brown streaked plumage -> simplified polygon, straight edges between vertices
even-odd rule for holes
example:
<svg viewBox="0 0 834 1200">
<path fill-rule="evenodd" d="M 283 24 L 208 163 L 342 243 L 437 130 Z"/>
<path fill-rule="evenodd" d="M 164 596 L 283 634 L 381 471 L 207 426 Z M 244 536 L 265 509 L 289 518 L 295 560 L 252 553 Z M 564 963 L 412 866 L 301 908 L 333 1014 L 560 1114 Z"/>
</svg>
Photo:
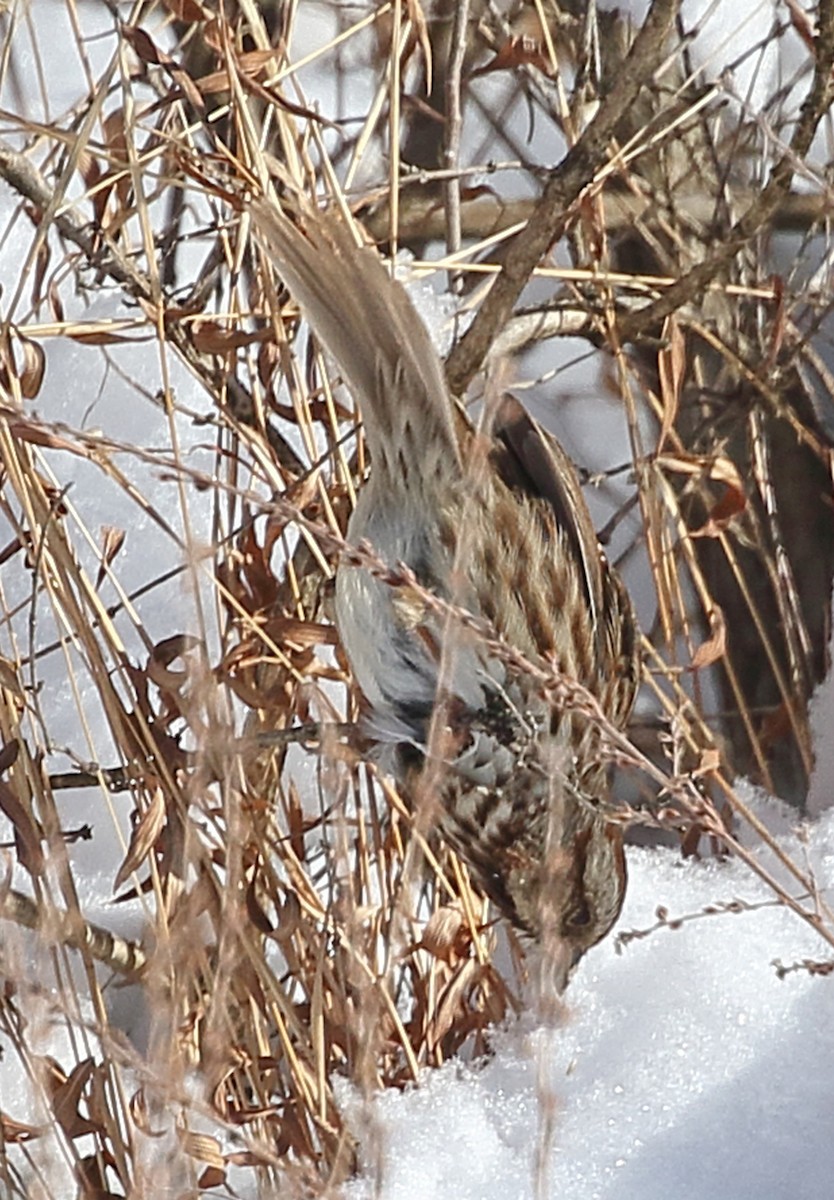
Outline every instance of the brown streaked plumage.
<svg viewBox="0 0 834 1200">
<path fill-rule="evenodd" d="M 499 635 L 528 658 L 553 658 L 562 672 L 588 688 L 613 724 L 623 727 L 632 709 L 638 671 L 632 610 L 620 583 L 601 552 L 573 466 L 557 442 L 539 427 L 512 396 L 505 396 L 494 415 L 489 442 L 469 424 L 448 394 L 440 361 L 403 288 L 390 278 L 375 250 L 357 245 L 345 222 L 305 209 L 300 229 L 265 201 L 254 201 L 250 213 L 277 269 L 352 389 L 364 422 L 373 467 L 348 528 L 350 541 L 367 540 L 388 564 L 406 562 L 425 587 L 489 622 Z M 597 731 L 580 713 L 556 709 L 525 675 L 512 671 L 489 646 L 420 601 L 354 567 L 342 566 L 337 575 L 337 625 L 352 668 L 370 709 L 374 737 L 396 748 L 397 773 L 409 781 L 425 763 L 435 770 L 445 836 L 469 865 L 478 884 L 521 931 L 556 951 L 564 966 L 556 978 L 563 985 L 571 965 L 609 930 L 620 910 L 626 882 L 621 833 L 600 811 L 609 789 Z"/>
</svg>

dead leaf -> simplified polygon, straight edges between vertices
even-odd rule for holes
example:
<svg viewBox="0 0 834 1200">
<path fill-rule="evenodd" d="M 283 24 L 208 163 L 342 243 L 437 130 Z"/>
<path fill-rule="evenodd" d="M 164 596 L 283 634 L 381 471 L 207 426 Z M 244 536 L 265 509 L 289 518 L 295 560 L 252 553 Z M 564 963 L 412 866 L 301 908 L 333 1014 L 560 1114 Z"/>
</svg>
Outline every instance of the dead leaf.
<svg viewBox="0 0 834 1200">
<path fill-rule="evenodd" d="M 455 1023 L 462 1011 L 465 997 L 481 975 L 482 969 L 476 958 L 470 958 L 463 963 L 461 967 L 440 994 L 435 1014 L 428 1030 L 426 1038 L 428 1046 L 434 1051 Z"/>
<path fill-rule="evenodd" d="M 731 521 L 747 507 L 747 496 L 739 471 L 735 464 L 727 456 L 705 457 L 678 452 L 674 454 L 664 453 L 657 455 L 655 462 L 662 469 L 697 478 L 704 478 L 724 485 L 725 491 L 710 511 L 707 521 L 700 528 L 690 532 L 691 537 L 718 537 Z"/>
<path fill-rule="evenodd" d="M 45 376 L 46 356 L 42 346 L 28 338 L 18 334 L 18 338 L 23 351 L 23 367 L 19 374 L 19 382 L 22 396 L 26 399 L 35 399 L 39 393 Z"/>
<path fill-rule="evenodd" d="M 462 909 L 452 905 L 446 905 L 437 909 L 428 920 L 417 948 L 425 949 L 436 958 L 450 964 L 467 955 L 471 944 L 471 934 Z"/>
<path fill-rule="evenodd" d="M 509 38 L 498 50 L 494 57 L 486 64 L 471 73 L 473 79 L 486 74 L 504 70 L 510 70 L 522 65 L 532 65 L 546 75 L 551 74 L 551 65 L 548 57 L 538 40 L 525 35 Z"/>
<path fill-rule="evenodd" d="M 240 75 L 247 79 L 252 80 L 268 72 L 267 68 L 273 66 L 280 52 L 276 49 L 245 52 L 235 58 L 235 65 Z M 230 78 L 228 69 L 224 68 L 201 77 L 194 82 L 203 96 L 230 91 Z"/>
<path fill-rule="evenodd" d="M 0 748 L 0 775 L 5 774 L 17 760 L 19 755 L 20 745 L 18 739 L 12 739 Z"/>
<path fill-rule="evenodd" d="M 10 821 L 14 830 L 15 847 L 20 864 L 34 877 L 38 877 L 43 873 L 45 861 L 41 843 L 41 833 L 34 818 L 7 783 L 0 781 L 0 809 Z"/>
<path fill-rule="evenodd" d="M 134 827 L 127 852 L 114 880 L 113 890 L 116 891 L 143 862 L 155 844 L 163 828 L 166 814 L 163 790 L 157 786 L 148 806 Z"/>
<path fill-rule="evenodd" d="M 66 332 L 66 336 L 78 344 L 96 346 L 119 345 L 131 345 L 149 340 L 146 336 L 132 337 L 116 333 L 111 333 L 101 330 L 87 332 L 75 333 L 71 329 Z"/>
<path fill-rule="evenodd" d="M 18 1121 L 4 1113 L 0 1111 L 0 1131 L 2 1131 L 2 1141 L 17 1144 L 42 1136 L 46 1130 L 42 1127 L 31 1125 Z"/>
<path fill-rule="evenodd" d="M 696 670 L 702 669 L 712 664 L 724 656 L 726 652 L 726 625 L 722 610 L 716 606 L 709 612 L 709 620 L 711 632 L 710 638 L 697 647 L 689 669 Z"/>
<path fill-rule="evenodd" d="M 204 319 L 196 322 L 192 327 L 191 340 L 196 349 L 202 353 L 226 353 L 262 341 L 269 335 L 268 331 L 249 332 L 236 328 L 228 328 L 216 321 Z"/>
<path fill-rule="evenodd" d="M 797 0 L 784 0 L 790 13 L 791 23 L 805 45 L 816 57 L 816 50 L 814 30 L 808 18 L 808 14 L 802 9 Z"/>
<path fill-rule="evenodd" d="M 148 662 L 147 671 L 148 677 L 162 689 L 176 693 L 187 682 L 188 674 L 187 669 L 177 670 L 171 669 L 170 664 L 178 658 L 184 659 L 188 653 L 201 645 L 200 639 L 192 635 L 179 634 L 164 639 L 155 645 Z"/>
<path fill-rule="evenodd" d="M 208 15 L 201 5 L 195 0 L 162 0 L 165 6 L 175 19 L 188 23 L 196 23 L 208 19 Z"/>
<path fill-rule="evenodd" d="M 707 520 L 702 527 L 691 532 L 690 537 L 717 537 L 725 530 L 732 520 L 746 508 L 747 500 L 746 495 L 742 489 L 726 485 L 724 493 L 721 498 L 711 509 Z"/>
<path fill-rule="evenodd" d="M 12 693 L 15 697 L 21 701 L 25 701 L 25 693 L 20 681 L 17 668 L 11 661 L 0 655 L 0 687 Z"/>
<path fill-rule="evenodd" d="M 152 38 L 141 27 L 124 24 L 121 28 L 122 35 L 135 52 L 140 61 L 148 65 L 162 65 L 163 59 Z"/>
<path fill-rule="evenodd" d="M 95 586 L 96 590 L 100 588 L 106 574 L 106 569 L 112 562 L 123 546 L 126 536 L 125 530 L 104 524 L 101 528 L 102 552 L 102 563 L 99 567 Z"/>
<path fill-rule="evenodd" d="M 219 1142 L 214 1136 L 194 1132 L 189 1130 L 178 1130 L 178 1136 L 182 1147 L 186 1154 L 202 1162 L 206 1162 L 216 1169 L 223 1170 L 225 1165 Z"/>
<path fill-rule="evenodd" d="M 663 331 L 664 348 L 658 353 L 658 361 L 662 418 L 658 441 L 658 451 L 662 450 L 677 418 L 686 364 L 685 339 L 675 316 L 671 314 L 666 320 Z"/>
<path fill-rule="evenodd" d="M 50 1060 L 48 1064 L 49 1069 L 45 1081 L 51 1096 L 51 1107 L 56 1120 L 67 1137 L 71 1139 L 102 1131 L 98 1124 L 81 1115 L 79 1108 L 84 1091 L 95 1069 L 95 1064 L 93 1058 L 88 1058 L 76 1064 L 68 1077 L 56 1061 Z"/>
<path fill-rule="evenodd" d="M 214 1166 L 210 1166 L 199 1176 L 197 1185 L 200 1190 L 214 1189 L 219 1188 L 226 1183 L 226 1172 L 225 1168 Z"/>
</svg>

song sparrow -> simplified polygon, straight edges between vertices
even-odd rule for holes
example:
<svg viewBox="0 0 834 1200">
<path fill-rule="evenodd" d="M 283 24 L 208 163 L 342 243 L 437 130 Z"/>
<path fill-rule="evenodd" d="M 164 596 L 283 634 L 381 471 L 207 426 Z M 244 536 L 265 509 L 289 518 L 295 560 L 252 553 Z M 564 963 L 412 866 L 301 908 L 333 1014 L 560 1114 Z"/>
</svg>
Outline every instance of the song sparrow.
<svg viewBox="0 0 834 1200">
<path fill-rule="evenodd" d="M 305 209 L 300 229 L 266 201 L 254 201 L 250 211 L 270 255 L 318 337 L 338 363 L 360 407 L 372 465 L 347 532 L 352 544 L 366 538 L 386 564 L 406 563 L 422 586 L 483 619 L 508 644 L 537 662 L 544 657 L 591 692 L 610 721 L 622 728 L 632 707 L 638 671 L 633 619 L 628 597 L 600 550 L 575 471 L 563 450 L 510 395 L 500 400 L 487 437 L 473 427 L 449 395 L 439 358 L 403 287 L 391 278 L 373 248 L 359 247 L 345 222 Z M 573 963 L 608 931 L 619 913 L 626 884 L 621 831 L 599 811 L 609 789 L 597 728 L 581 712 L 556 708 L 537 682 L 511 667 L 494 646 L 427 602 L 418 587 L 393 587 L 361 568 L 342 565 L 336 577 L 336 614 L 340 637 L 371 714 L 370 727 L 377 742 L 396 747 L 396 772 L 411 786 L 421 768 L 429 773 L 440 800 L 442 829 L 486 893 L 522 932 L 542 943 L 561 946 L 563 984 Z"/>
</svg>

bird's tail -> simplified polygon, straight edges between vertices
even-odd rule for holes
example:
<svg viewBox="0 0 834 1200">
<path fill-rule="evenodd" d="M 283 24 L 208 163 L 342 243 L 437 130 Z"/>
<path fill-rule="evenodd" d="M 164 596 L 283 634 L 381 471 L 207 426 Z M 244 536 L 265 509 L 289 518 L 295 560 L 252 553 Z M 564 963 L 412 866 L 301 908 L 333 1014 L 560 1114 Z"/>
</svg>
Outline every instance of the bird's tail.
<svg viewBox="0 0 834 1200">
<path fill-rule="evenodd" d="M 301 230 L 272 203 L 262 198 L 251 202 L 250 212 L 261 239 L 287 287 L 300 306 L 316 334 L 338 364 L 360 408 L 377 479 L 383 474 L 400 483 L 411 474 L 413 484 L 439 470 L 460 471 L 460 455 L 450 397 L 440 362 L 427 331 L 402 286 L 389 275 L 375 249 L 358 246 L 346 223 L 306 206 L 301 212 Z"/>
</svg>

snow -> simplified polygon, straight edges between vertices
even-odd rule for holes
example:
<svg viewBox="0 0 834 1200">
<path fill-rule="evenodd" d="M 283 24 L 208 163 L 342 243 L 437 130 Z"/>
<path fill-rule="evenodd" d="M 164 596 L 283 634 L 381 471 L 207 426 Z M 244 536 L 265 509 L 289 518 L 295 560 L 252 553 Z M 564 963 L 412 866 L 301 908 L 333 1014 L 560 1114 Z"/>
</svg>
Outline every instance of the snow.
<svg viewBox="0 0 834 1200">
<path fill-rule="evenodd" d="M 831 1200 L 834 1156 L 831 1122 L 834 1093 L 834 1037 L 832 979 L 801 971 L 779 978 L 772 962 L 825 958 L 825 947 L 813 930 L 783 908 L 772 905 L 773 894 L 739 862 L 683 861 L 670 850 L 633 849 L 629 854 L 630 887 L 616 934 L 585 957 L 568 991 L 564 1021 L 554 1029 L 535 1025 L 529 1017 L 496 1034 L 493 1059 L 478 1068 L 451 1063 L 406 1092 L 381 1095 L 369 1107 L 353 1101 L 354 1128 L 375 1151 L 364 1178 L 346 1189 L 351 1200 L 380 1196 L 386 1200 L 520 1200 L 539 1195 L 568 1200 L 712 1200 L 718 1196 L 741 1200 Z M 828 813 L 810 831 L 811 857 L 821 888 L 834 885 L 834 814 Z M 702 913 L 677 929 L 661 928 L 616 950 L 617 933 L 652 927 L 659 903 L 674 917 Z M 790 825 L 796 814 L 759 797 L 759 815 Z M 750 911 L 703 914 L 703 908 L 737 900 L 771 906 Z M 798 837 L 787 833 L 781 844 L 801 861 Z M 553 1107 L 553 1129 L 548 1136 L 544 1115 Z M 542 1174 L 535 1165 L 541 1149 L 546 1164 Z"/>
</svg>

